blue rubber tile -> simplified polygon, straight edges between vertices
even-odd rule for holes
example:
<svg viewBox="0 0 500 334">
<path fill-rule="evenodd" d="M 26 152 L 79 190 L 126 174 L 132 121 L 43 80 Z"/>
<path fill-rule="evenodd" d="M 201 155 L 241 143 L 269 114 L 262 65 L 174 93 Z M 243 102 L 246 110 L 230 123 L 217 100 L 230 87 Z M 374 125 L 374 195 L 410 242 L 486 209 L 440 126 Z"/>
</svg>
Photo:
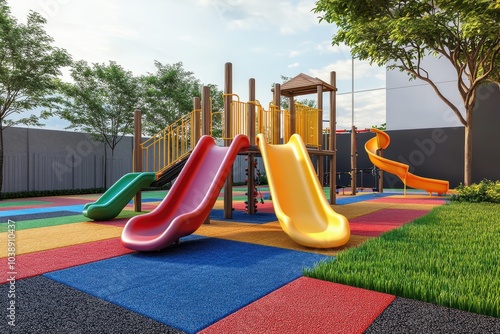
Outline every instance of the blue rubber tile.
<svg viewBox="0 0 500 334">
<path fill-rule="evenodd" d="M 338 205 L 342 205 L 356 203 L 385 197 L 392 196 L 395 194 L 393 193 L 372 193 L 374 194 L 369 194 L 357 195 L 350 197 L 337 197 L 336 200 L 336 204 Z"/>
<path fill-rule="evenodd" d="M 14 215 L 4 216 L 6 217 L 0 217 L 0 223 L 5 223 L 9 221 L 7 220 L 13 220 L 17 222 L 29 220 L 53 218 L 67 216 L 74 216 L 76 212 L 70 211 L 54 211 L 52 212 L 38 213 Z"/>
<path fill-rule="evenodd" d="M 31 208 L 14 210 L 4 211 L 0 211 L 0 217 L 9 217 L 23 215 L 28 215 L 33 214 L 31 215 L 50 213 L 55 212 L 66 211 L 70 211 L 74 213 L 82 213 L 84 204 L 80 205 L 59 206 L 40 208 Z"/>
<path fill-rule="evenodd" d="M 311 267 L 316 263 L 330 257 L 317 254 L 219 239 L 199 237 L 188 239 L 177 245 L 160 252 L 136 253 L 50 273 L 44 275 L 47 277 L 165 324 L 189 333 L 194 333 L 210 325 L 269 293 L 302 276 L 302 268 Z"/>
<path fill-rule="evenodd" d="M 224 210 L 216 209 L 212 209 L 210 215 L 210 219 L 216 220 L 220 220 L 238 222 L 252 223 L 259 224 L 263 224 L 276 221 L 278 220 L 274 213 L 270 213 L 258 212 L 252 215 L 247 214 L 246 212 L 240 211 L 236 211 L 236 210 L 232 212 L 232 219 L 228 219 L 224 218 Z"/>
</svg>

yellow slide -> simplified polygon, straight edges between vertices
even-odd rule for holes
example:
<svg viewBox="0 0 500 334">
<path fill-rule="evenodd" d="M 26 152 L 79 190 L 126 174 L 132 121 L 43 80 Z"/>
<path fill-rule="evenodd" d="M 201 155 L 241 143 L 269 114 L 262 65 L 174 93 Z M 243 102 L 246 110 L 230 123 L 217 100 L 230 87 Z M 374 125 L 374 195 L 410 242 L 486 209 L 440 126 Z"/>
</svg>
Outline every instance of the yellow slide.
<svg viewBox="0 0 500 334">
<path fill-rule="evenodd" d="M 330 205 L 327 200 L 322 187 L 318 179 L 302 139 L 298 134 L 292 135 L 288 143 L 281 145 L 273 145 L 267 144 L 263 134 L 257 134 L 257 141 L 263 160 L 272 198 L 274 209 L 283 230 L 296 242 L 304 246 L 315 248 L 329 248 L 343 246 L 349 241 L 350 235 L 349 223 L 346 217 L 335 212 Z"/>
<path fill-rule="evenodd" d="M 388 134 L 373 127 L 370 131 L 375 133 L 376 137 L 369 139 L 365 145 L 365 149 L 372 163 L 380 169 L 387 172 L 394 174 L 401 179 L 405 186 L 405 195 L 406 193 L 406 186 L 417 189 L 422 189 L 426 191 L 430 194 L 434 192 L 438 193 L 439 195 L 448 193 L 449 187 L 449 181 L 420 177 L 409 172 L 409 166 L 405 164 L 384 158 L 377 155 L 377 150 L 382 149 L 386 149 L 390 143 L 390 138 Z"/>
</svg>

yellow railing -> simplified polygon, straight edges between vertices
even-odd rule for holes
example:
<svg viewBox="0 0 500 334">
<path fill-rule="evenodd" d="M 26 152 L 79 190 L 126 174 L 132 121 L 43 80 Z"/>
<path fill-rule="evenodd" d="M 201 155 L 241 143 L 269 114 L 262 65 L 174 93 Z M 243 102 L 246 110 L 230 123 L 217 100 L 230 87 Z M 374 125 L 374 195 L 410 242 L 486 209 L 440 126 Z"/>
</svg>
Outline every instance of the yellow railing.
<svg viewBox="0 0 500 334">
<path fill-rule="evenodd" d="M 248 135 L 248 115 L 249 109 L 248 111 L 249 103 L 241 102 L 238 96 L 238 100 L 231 102 L 231 114 L 230 118 L 231 122 L 230 127 L 230 131 L 229 136 L 225 139 L 230 139 L 234 138 L 237 134 L 241 134 Z"/>
<path fill-rule="evenodd" d="M 263 133 L 266 139 L 270 143 L 275 144 L 279 144 L 279 137 L 274 134 L 279 133 L 280 126 L 281 112 L 278 106 L 277 106 L 270 102 L 269 110 L 265 110 L 258 100 L 246 102 L 241 102 L 239 96 L 235 94 L 223 95 L 237 98 L 231 101 L 230 114 L 231 121 L 229 125 L 229 134 L 224 133 L 223 138 L 226 139 L 233 139 L 238 134 L 249 135 L 249 116 L 250 108 L 253 107 L 255 111 L 255 124 L 254 124 L 256 133 Z"/>
<path fill-rule="evenodd" d="M 226 139 L 232 139 L 238 134 L 249 135 L 248 117 L 251 106 L 255 108 L 255 132 L 263 134 L 269 144 L 280 144 L 281 139 L 279 134 L 284 130 L 282 141 L 286 142 L 294 132 L 300 134 L 307 146 L 319 147 L 319 141 L 317 128 L 321 110 L 297 103 L 295 105 L 296 118 L 295 129 L 290 129 L 290 114 L 288 110 L 283 111 L 273 103 L 269 103 L 269 109 L 265 110 L 259 101 L 241 102 L 237 94 L 229 94 L 237 99 L 231 101 L 230 116 L 231 122 L 228 135 L 224 130 L 224 112 L 211 113 L 210 128 L 210 134 L 214 137 Z M 141 144 L 143 155 L 143 170 L 160 173 L 189 154 L 196 144 L 196 132 L 201 133 L 202 122 L 200 110 L 193 110 L 192 112 L 182 117 L 174 123 L 156 134 Z M 194 131 L 196 123 L 200 127 L 199 131 Z"/>
<path fill-rule="evenodd" d="M 225 138 L 224 127 L 224 113 L 225 112 L 221 111 L 219 112 L 215 112 L 211 113 L 210 128 L 210 135 L 215 138 Z"/>
<path fill-rule="evenodd" d="M 171 165 L 180 160 L 190 153 L 196 143 L 194 127 L 195 121 L 195 117 L 200 117 L 200 110 L 195 110 L 181 118 L 153 136 L 141 144 L 143 155 L 143 171 L 153 171 L 159 173 L 169 168 Z M 200 120 L 197 124 L 201 124 Z"/>
<path fill-rule="evenodd" d="M 319 109 L 310 107 L 299 103 L 295 103 L 295 129 L 291 129 L 292 133 L 289 133 L 290 126 L 289 126 L 291 119 L 289 110 L 285 110 L 285 123 L 284 127 L 285 131 L 284 136 L 285 141 L 288 141 L 293 132 L 299 134 L 303 138 L 304 142 L 307 146 L 319 147 L 318 124 L 319 118 L 321 113 Z"/>
<path fill-rule="evenodd" d="M 274 103 L 270 103 L 267 111 L 261 106 L 256 114 L 257 116 L 257 125 L 256 132 L 264 134 L 267 143 L 272 144 L 279 144 L 280 139 L 278 134 L 281 127 L 282 111 L 278 105 L 277 107 Z"/>
</svg>

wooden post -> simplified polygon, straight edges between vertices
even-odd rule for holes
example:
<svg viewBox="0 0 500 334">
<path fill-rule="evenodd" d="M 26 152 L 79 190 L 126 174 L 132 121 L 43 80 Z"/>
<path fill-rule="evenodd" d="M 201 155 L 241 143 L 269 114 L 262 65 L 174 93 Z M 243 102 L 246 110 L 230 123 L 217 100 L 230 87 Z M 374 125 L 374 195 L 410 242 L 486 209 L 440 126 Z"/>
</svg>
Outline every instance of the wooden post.
<svg viewBox="0 0 500 334">
<path fill-rule="evenodd" d="M 351 194 L 356 196 L 357 174 L 357 138 L 356 127 L 352 125 L 351 134 L 351 186 L 352 190 Z"/>
<path fill-rule="evenodd" d="M 280 123 L 281 95 L 281 85 L 279 84 L 275 84 L 274 87 L 274 100 L 273 102 L 276 107 L 276 108 L 271 116 L 272 118 L 272 134 L 271 143 L 274 144 L 279 144 L 280 142 L 280 136 L 281 138 L 280 130 L 281 128 Z"/>
<path fill-rule="evenodd" d="M 318 144 L 318 148 L 321 152 L 322 148 L 322 143 L 323 109 L 323 86 L 318 84 L 317 89 L 317 103 L 318 113 L 317 128 Z M 324 186 L 324 159 L 323 155 L 318 155 L 317 164 L 317 171 L 319 180 L 321 185 Z"/>
<path fill-rule="evenodd" d="M 384 176 L 384 174 L 383 170 L 379 169 L 379 178 L 378 183 L 379 181 L 378 190 L 379 188 L 379 193 L 383 193 L 384 184 L 383 180 Z M 381 150 L 379 150 L 379 156 L 382 157 L 384 156 L 384 152 L 381 148 Z"/>
<path fill-rule="evenodd" d="M 289 113 L 290 117 L 288 131 L 285 130 L 285 133 L 288 133 L 290 137 L 291 135 L 297 132 L 296 112 L 295 105 L 295 101 L 294 96 L 290 96 L 292 97 L 289 97 Z M 283 138 L 284 142 L 290 138 Z"/>
<path fill-rule="evenodd" d="M 255 155 L 249 153 L 247 157 L 247 214 L 255 214 L 254 192 L 255 190 L 255 169 L 254 165 Z M 255 125 L 255 106 L 254 102 L 256 97 L 255 94 L 255 79 L 251 78 L 249 81 L 249 98 L 250 102 L 248 105 L 248 134 L 250 141 L 250 145 L 255 145 L 256 140 Z"/>
<path fill-rule="evenodd" d="M 334 91 L 330 92 L 330 132 L 329 145 L 330 149 L 335 153 L 329 156 L 330 162 L 330 204 L 336 204 L 336 158 L 337 154 L 336 145 L 336 90 L 336 72 L 332 71 L 330 74 L 330 83 L 335 89 Z"/>
<path fill-rule="evenodd" d="M 202 98 L 201 105 L 202 113 L 201 117 L 202 121 L 202 128 L 201 135 L 211 135 L 211 106 L 210 87 L 208 86 L 203 86 L 202 91 Z"/>
<path fill-rule="evenodd" d="M 202 86 L 201 111 L 201 135 L 211 135 L 210 131 L 211 123 L 211 107 L 210 86 Z M 204 224 L 210 224 L 210 214 L 205 218 Z"/>
<path fill-rule="evenodd" d="M 193 141 L 191 144 L 191 148 L 194 148 L 196 144 L 199 140 L 201 136 L 201 132 L 202 128 L 201 123 L 201 102 L 199 97 L 194 97 L 193 100 L 194 119 L 193 122 L 192 136 L 191 137 Z"/>
<path fill-rule="evenodd" d="M 142 119 L 141 110 L 137 108 L 134 111 L 134 164 L 133 168 L 134 172 L 142 172 L 142 150 L 141 146 L 142 136 Z M 142 207 L 141 206 L 142 197 L 141 190 L 139 190 L 134 197 L 134 212 L 141 212 Z"/>
<path fill-rule="evenodd" d="M 224 143 L 225 146 L 230 146 L 231 140 L 232 131 L 231 126 L 231 111 L 230 113 L 232 96 L 228 95 L 232 93 L 232 64 L 228 62 L 225 65 L 225 69 L 224 92 L 225 95 L 224 100 L 224 132 L 225 136 Z M 233 184 L 232 180 L 233 176 L 232 167 L 225 182 L 224 187 L 224 219 L 232 219 L 232 188 Z"/>
</svg>

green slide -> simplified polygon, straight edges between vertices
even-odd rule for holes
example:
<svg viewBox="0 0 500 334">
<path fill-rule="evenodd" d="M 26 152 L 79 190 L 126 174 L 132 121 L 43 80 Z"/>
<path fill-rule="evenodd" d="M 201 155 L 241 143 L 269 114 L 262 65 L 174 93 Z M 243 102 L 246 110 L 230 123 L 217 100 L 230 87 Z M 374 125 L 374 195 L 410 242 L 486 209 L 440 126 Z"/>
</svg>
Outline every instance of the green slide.
<svg viewBox="0 0 500 334">
<path fill-rule="evenodd" d="M 86 204 L 83 209 L 83 215 L 91 219 L 100 221 L 113 219 L 119 214 L 140 189 L 150 186 L 156 179 L 156 173 L 152 172 L 138 172 L 126 174 L 121 178 L 110 188 L 95 202 Z"/>
</svg>

